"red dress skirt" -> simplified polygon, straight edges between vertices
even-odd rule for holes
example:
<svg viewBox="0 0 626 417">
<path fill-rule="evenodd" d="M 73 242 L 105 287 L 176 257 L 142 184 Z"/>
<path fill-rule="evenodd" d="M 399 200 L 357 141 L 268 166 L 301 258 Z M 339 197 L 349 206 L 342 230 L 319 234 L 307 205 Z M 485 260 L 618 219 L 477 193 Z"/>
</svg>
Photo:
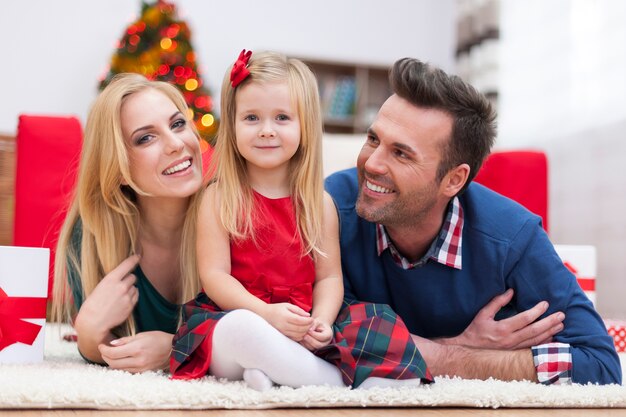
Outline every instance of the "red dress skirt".
<svg viewBox="0 0 626 417">
<path fill-rule="evenodd" d="M 231 240 L 231 275 L 240 281 L 249 292 L 267 303 L 289 302 L 310 313 L 312 306 L 313 285 L 315 280 L 315 267 L 311 256 L 302 256 L 302 244 L 299 236 L 291 197 L 270 199 L 254 192 L 255 216 L 253 220 L 255 231 L 255 239 Z M 421 378 L 423 382 L 432 382 L 432 378 L 423 359 L 402 320 L 386 305 L 366 303 L 345 304 L 333 326 L 334 336 L 331 344 L 313 353 L 340 367 L 345 384 L 356 387 L 369 377 L 381 377 L 397 379 Z M 170 363 L 172 377 L 176 379 L 191 379 L 206 376 L 210 366 L 212 337 L 216 323 L 228 312 L 223 311 L 202 292 L 193 300 L 183 306 L 183 324 L 175 335 Z"/>
</svg>

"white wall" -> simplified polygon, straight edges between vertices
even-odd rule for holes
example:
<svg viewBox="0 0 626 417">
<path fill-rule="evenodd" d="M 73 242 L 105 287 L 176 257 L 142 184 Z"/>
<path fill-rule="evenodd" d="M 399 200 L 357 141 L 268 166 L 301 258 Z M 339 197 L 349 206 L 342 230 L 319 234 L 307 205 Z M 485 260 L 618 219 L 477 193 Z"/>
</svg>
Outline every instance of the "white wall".
<svg viewBox="0 0 626 417">
<path fill-rule="evenodd" d="M 626 318 L 626 216 L 626 107 L 623 103 L 626 93 L 626 2 L 620 0 L 501 0 L 501 66 L 499 113 L 500 133 L 497 145 L 503 148 L 533 147 L 545 150 L 548 154 L 550 175 L 550 235 L 553 242 L 564 244 L 591 244 L 596 246 L 598 259 L 596 307 L 604 317 Z"/>
<path fill-rule="evenodd" d="M 593 127 L 613 123 L 626 118 L 626 107 L 623 102 L 626 91 L 626 2 L 622 0 L 501 0 L 501 25 L 500 132 L 500 143 L 508 147 L 543 142 L 549 138 L 561 137 Z"/>
<path fill-rule="evenodd" d="M 455 29 L 453 0 L 326 0 L 304 1 L 282 0 L 238 0 L 174 0 L 181 18 L 189 24 L 203 76 L 217 102 L 223 72 L 243 48 L 255 50 L 268 49 L 305 57 L 371 63 L 392 64 L 398 57 L 411 56 L 430 61 L 448 70 L 453 68 Z M 140 15 L 140 1 L 118 0 L 94 1 L 72 0 L 4 1 L 0 13 L 0 38 L 5 42 L 2 46 L 3 56 L 0 66 L 0 133 L 14 134 L 18 113 L 75 114 L 84 122 L 89 106 L 97 92 L 97 79 L 105 71 L 114 50 L 114 45 L 128 25 Z"/>
</svg>

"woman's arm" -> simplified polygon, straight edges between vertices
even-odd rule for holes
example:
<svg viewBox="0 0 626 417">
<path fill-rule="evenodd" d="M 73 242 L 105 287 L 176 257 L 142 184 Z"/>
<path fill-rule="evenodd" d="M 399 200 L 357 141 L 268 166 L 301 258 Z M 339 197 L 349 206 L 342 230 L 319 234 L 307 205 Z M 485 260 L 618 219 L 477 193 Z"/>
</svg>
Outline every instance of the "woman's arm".
<svg viewBox="0 0 626 417">
<path fill-rule="evenodd" d="M 312 315 L 316 322 L 316 326 L 306 336 L 303 344 L 308 348 L 319 348 L 328 344 L 332 338 L 332 325 L 335 321 L 343 301 L 343 282 L 340 255 L 338 218 L 334 204 L 329 194 L 324 191 L 323 234 L 320 247 L 326 256 L 315 254 L 315 261 L 316 277 L 313 292 L 313 302 Z"/>
<path fill-rule="evenodd" d="M 294 340 L 301 340 L 313 322 L 308 313 L 296 306 L 288 303 L 268 304 L 248 292 L 240 282 L 231 275 L 230 239 L 228 233 L 220 221 L 218 208 L 221 203 L 220 195 L 214 183 L 205 192 L 200 206 L 198 220 L 197 246 L 199 274 L 203 288 L 209 298 L 217 304 L 222 310 L 246 309 L 256 313 L 262 317 L 284 334 Z"/>
<path fill-rule="evenodd" d="M 173 335 L 162 331 L 147 331 L 131 336 L 124 337 L 110 341 L 109 344 L 100 344 L 98 347 L 104 361 L 113 369 L 119 369 L 134 373 L 154 370 L 169 369 L 169 360 L 171 352 Z"/>
<path fill-rule="evenodd" d="M 138 299 L 138 292 L 134 284 L 137 278 L 131 272 L 139 261 L 139 255 L 132 255 L 121 263 L 101 280 L 92 293 L 86 298 L 77 315 L 74 324 L 77 335 L 78 349 L 87 360 L 98 363 L 104 363 L 103 359 L 98 348 L 99 344 L 107 343 L 115 338 L 111 330 L 125 321 L 130 315 Z"/>
</svg>

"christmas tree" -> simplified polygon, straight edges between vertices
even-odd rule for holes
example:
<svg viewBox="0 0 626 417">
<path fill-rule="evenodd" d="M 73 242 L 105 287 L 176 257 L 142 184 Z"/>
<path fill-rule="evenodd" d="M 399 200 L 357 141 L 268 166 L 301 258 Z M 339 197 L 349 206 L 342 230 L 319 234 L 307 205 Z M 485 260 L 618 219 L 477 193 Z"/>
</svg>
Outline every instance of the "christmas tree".
<svg viewBox="0 0 626 417">
<path fill-rule="evenodd" d="M 201 141 L 204 151 L 206 142 L 211 142 L 219 125 L 212 112 L 213 101 L 198 71 L 196 56 L 190 42 L 190 31 L 186 23 L 177 19 L 175 6 L 163 0 L 154 3 L 142 3 L 141 17 L 127 28 L 112 58 L 109 71 L 100 82 L 100 89 L 104 88 L 116 74 L 126 72 L 141 73 L 149 79 L 170 82 L 178 87 L 182 92 L 189 107 L 189 119 L 193 120 L 201 136 L 205 141 Z"/>
</svg>

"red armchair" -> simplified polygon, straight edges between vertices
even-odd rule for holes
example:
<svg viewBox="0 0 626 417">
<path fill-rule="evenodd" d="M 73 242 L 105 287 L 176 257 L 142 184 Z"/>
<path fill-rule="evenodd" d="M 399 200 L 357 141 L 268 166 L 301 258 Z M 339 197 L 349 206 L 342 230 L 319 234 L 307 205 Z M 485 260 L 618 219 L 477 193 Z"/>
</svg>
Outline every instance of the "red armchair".
<svg viewBox="0 0 626 417">
<path fill-rule="evenodd" d="M 525 151 L 496 151 L 490 155 L 477 175 L 475 181 L 521 204 L 534 213 L 542 217 L 543 227 L 548 232 L 548 169 L 547 158 L 544 152 L 527 150 Z"/>
<path fill-rule="evenodd" d="M 49 248 L 51 256 L 50 265 L 50 274 L 48 290 L 50 296 L 52 289 L 52 279 L 54 267 L 54 254 L 60 228 L 63 222 L 75 184 L 78 164 L 82 143 L 82 132 L 79 120 L 73 117 L 53 117 L 22 115 L 19 118 L 16 140 L 15 211 L 13 245 L 18 246 L 41 247 Z"/>
</svg>

